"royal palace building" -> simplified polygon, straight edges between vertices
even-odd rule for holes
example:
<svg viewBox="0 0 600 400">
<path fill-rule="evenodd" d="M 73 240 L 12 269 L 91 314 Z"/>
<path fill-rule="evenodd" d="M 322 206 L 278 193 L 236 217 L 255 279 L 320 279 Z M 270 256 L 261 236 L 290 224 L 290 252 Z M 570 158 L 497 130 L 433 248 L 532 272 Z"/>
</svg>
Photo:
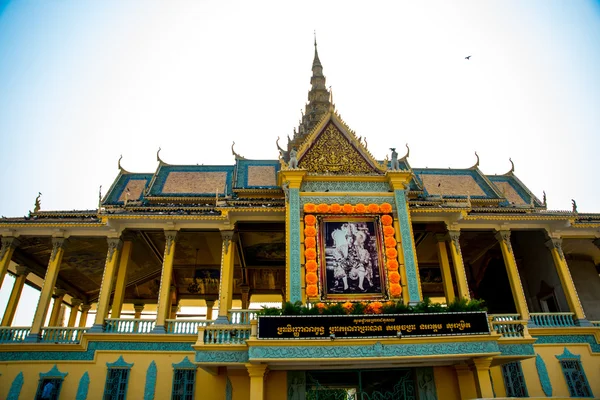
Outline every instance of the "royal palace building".
<svg viewBox="0 0 600 400">
<path fill-rule="evenodd" d="M 504 174 L 485 175 L 476 164 L 466 169 L 419 168 L 409 165 L 409 151 L 378 149 L 375 157 L 364 140 L 347 126 L 334 107 L 315 45 L 310 91 L 302 119 L 286 145 L 277 140 L 273 160 L 253 160 L 234 154 L 226 165 L 177 165 L 164 162 L 158 152 L 155 172 L 131 173 L 122 168 L 95 210 L 41 211 L 39 201 L 27 218 L 1 218 L 0 283 L 14 285 L 0 325 L 0 399 L 156 399 L 297 400 L 454 399 L 524 397 L 600 397 L 600 215 L 550 210 L 514 174 L 514 167 Z M 41 291 L 30 326 L 15 326 L 13 320 L 25 284 Z"/>
</svg>

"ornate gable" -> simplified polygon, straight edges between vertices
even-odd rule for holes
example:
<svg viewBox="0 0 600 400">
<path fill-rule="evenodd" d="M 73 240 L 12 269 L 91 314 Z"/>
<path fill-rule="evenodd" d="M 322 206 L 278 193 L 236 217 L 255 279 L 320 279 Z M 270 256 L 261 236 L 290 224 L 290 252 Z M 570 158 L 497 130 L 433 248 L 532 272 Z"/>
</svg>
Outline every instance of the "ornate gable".
<svg viewBox="0 0 600 400">
<path fill-rule="evenodd" d="M 385 166 L 377 163 L 359 140 L 352 133 L 348 133 L 344 127 L 340 128 L 334 119 L 336 115 L 330 112 L 330 118 L 325 118 L 305 141 L 299 151 L 298 158 L 299 168 L 305 169 L 309 172 L 343 174 L 385 174 Z M 340 121 L 339 125 L 344 124 Z"/>
</svg>

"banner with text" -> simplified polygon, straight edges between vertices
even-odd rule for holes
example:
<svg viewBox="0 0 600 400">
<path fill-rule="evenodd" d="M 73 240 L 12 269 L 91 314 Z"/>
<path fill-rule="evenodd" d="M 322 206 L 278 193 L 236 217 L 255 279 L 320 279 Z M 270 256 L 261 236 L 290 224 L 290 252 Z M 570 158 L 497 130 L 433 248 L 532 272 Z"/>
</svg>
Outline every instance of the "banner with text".
<svg viewBox="0 0 600 400">
<path fill-rule="evenodd" d="M 424 314 L 407 314 L 349 315 L 271 316 L 258 316 L 258 339 L 323 339 L 346 338 L 398 337 L 465 335 L 489 334 L 487 312 L 475 312 Z"/>
</svg>

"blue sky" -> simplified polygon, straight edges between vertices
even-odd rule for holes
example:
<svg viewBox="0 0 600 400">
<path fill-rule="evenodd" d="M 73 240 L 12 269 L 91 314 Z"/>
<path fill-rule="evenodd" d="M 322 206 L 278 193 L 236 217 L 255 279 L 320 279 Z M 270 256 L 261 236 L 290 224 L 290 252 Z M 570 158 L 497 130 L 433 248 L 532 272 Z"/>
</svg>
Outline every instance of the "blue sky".
<svg viewBox="0 0 600 400">
<path fill-rule="evenodd" d="M 122 153 L 124 167 L 130 171 L 153 172 L 156 168 L 156 150 L 162 146 L 161 158 L 172 164 L 233 164 L 229 146 L 235 140 L 237 152 L 250 159 L 277 158 L 275 139 L 291 134 L 307 98 L 313 50 L 313 30 L 317 31 L 320 58 L 339 113 L 356 133 L 367 138 L 371 153 L 383 160 L 389 147 L 411 146 L 411 166 L 467 168 L 475 163 L 474 151 L 478 152 L 484 174 L 504 173 L 510 169 L 509 156 L 515 161 L 517 175 L 540 199 L 545 189 L 550 209 L 570 210 L 572 197 L 577 201 L 580 212 L 600 212 L 597 155 L 600 143 L 600 3 L 593 1 L 487 1 L 361 2 L 307 1 L 297 2 L 115 1 L 88 2 L 66 1 L 13 1 L 0 4 L 0 157 L 5 167 L 0 172 L 0 215 L 20 216 L 32 209 L 37 192 L 42 192 L 42 210 L 96 209 L 99 185 L 106 191 L 117 174 L 117 160 Z"/>
<path fill-rule="evenodd" d="M 536 1 L 380 2 L 366 8 L 361 2 L 194 2 L 116 1 L 94 2 L 58 1 L 17 1 L 7 3 L 0 15 L 0 154 L 6 168 L 0 172 L 0 215 L 19 216 L 31 210 L 38 191 L 42 192 L 42 209 L 95 209 L 100 184 L 106 191 L 117 173 L 117 160 L 122 153 L 124 167 L 133 171 L 154 172 L 156 150 L 162 146 L 162 157 L 169 163 L 231 164 L 230 143 L 236 140 L 236 150 L 248 158 L 276 158 L 275 139 L 291 133 L 306 99 L 312 58 L 312 34 L 317 29 L 320 57 L 339 112 L 358 135 L 367 136 L 371 153 L 383 160 L 389 147 L 411 146 L 410 163 L 415 167 L 468 167 L 475 162 L 473 151 L 479 152 L 483 173 L 504 173 L 510 168 L 509 157 L 516 163 L 516 173 L 539 197 L 545 189 L 551 209 L 570 209 L 570 198 L 576 198 L 580 211 L 599 212 L 595 157 L 599 142 L 597 130 L 600 125 L 600 9 L 597 1 Z"/>
</svg>

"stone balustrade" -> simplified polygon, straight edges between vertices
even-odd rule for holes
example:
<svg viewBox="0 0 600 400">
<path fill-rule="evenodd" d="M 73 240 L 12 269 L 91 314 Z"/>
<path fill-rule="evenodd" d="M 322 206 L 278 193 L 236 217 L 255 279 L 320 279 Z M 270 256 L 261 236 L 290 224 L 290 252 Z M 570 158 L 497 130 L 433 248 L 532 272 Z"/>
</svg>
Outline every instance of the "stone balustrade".
<svg viewBox="0 0 600 400">
<path fill-rule="evenodd" d="M 167 334 L 186 334 L 197 335 L 199 327 L 212 325 L 214 321 L 210 320 L 190 319 L 166 319 L 167 327 Z"/>
<path fill-rule="evenodd" d="M 135 334 L 142 333 L 151 333 L 154 328 L 156 324 L 156 320 L 152 319 L 128 319 L 114 318 L 105 319 L 104 332 L 107 333 L 131 333 Z"/>
<path fill-rule="evenodd" d="M 244 344 L 250 337 L 251 329 L 250 325 L 231 325 L 211 325 L 199 328 L 198 338 L 199 340 L 199 345 L 210 345 L 214 344 L 233 345 Z"/>
<path fill-rule="evenodd" d="M 30 331 L 31 327 L 0 327 L 0 343 L 16 343 L 23 342 L 28 335 Z"/>
<path fill-rule="evenodd" d="M 79 343 L 83 335 L 86 332 L 87 328 L 71 327 L 46 327 L 42 329 L 40 337 L 40 342 L 45 343 Z"/>
<path fill-rule="evenodd" d="M 577 326 L 576 322 L 574 318 L 574 313 L 568 312 L 570 313 L 530 313 L 531 323 L 532 321 L 532 326 L 539 327 L 572 327 Z"/>
<path fill-rule="evenodd" d="M 229 310 L 229 320 L 231 324 L 236 324 L 249 325 L 251 320 L 257 319 L 258 315 L 258 310 L 247 310 L 239 309 L 237 310 Z"/>
</svg>

